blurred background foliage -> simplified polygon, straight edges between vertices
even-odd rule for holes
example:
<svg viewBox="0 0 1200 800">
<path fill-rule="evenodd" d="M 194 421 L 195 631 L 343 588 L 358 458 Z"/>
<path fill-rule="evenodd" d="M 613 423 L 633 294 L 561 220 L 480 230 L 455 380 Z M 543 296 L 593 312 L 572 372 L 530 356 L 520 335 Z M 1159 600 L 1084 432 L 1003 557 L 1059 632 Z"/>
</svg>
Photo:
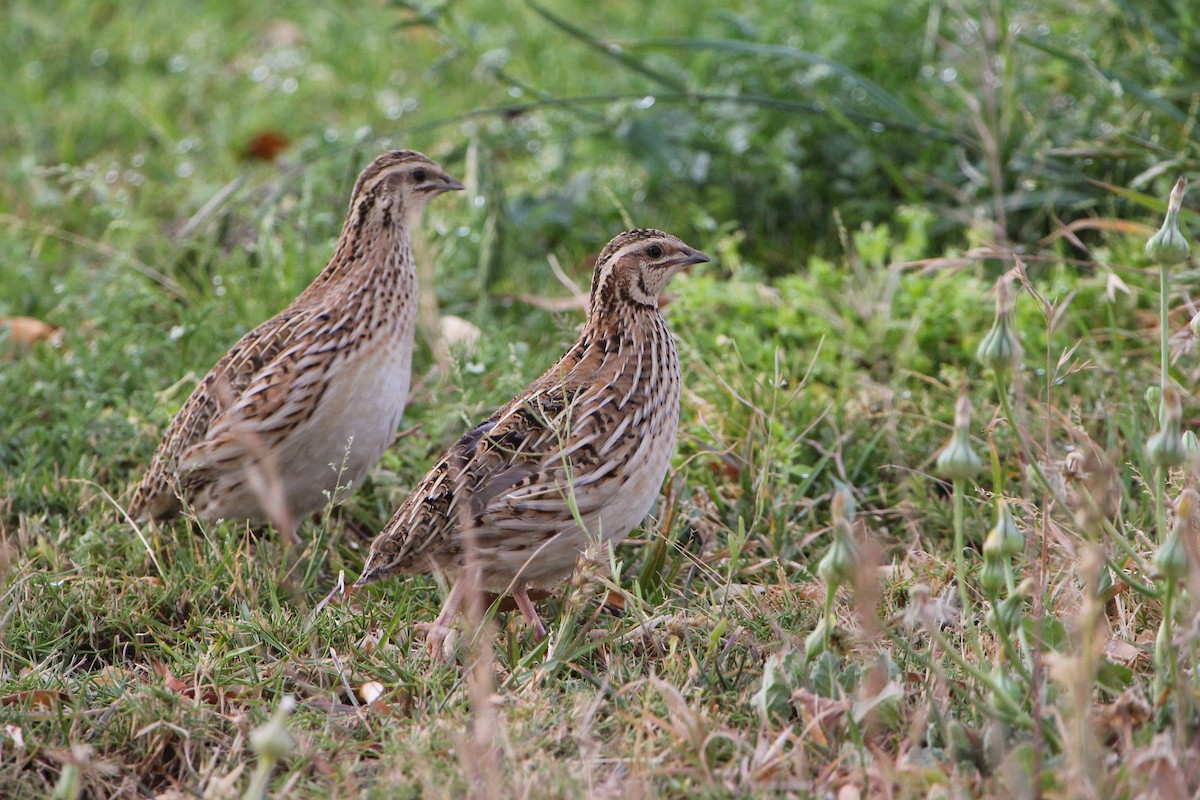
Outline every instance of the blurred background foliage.
<svg viewBox="0 0 1200 800">
<path fill-rule="evenodd" d="M 1093 180 L 1149 191 L 1154 177 L 1196 166 L 1197 7 L 1190 2 L 1101 0 L 1082 13 L 1066 2 L 818 2 L 599 4 L 546 0 L 507 2 L 449 0 L 308 8 L 292 15 L 255 3 L 209 2 L 189 7 L 190 25 L 178 25 L 179 10 L 152 3 L 11 3 L 2 39 L 5 66 L 2 205 L 24 218 L 92 204 L 85 234 L 129 241 L 144 261 L 164 261 L 143 230 L 122 232 L 119 214 L 148 206 L 200 207 L 224 184 L 243 172 L 247 143 L 267 133 L 287 138 L 281 161 L 341 177 L 309 184 L 330 197 L 328 216 L 314 220 L 333 236 L 345 190 L 357 167 L 382 144 L 431 146 L 452 163 L 467 158 L 478 193 L 473 235 L 489 235 L 483 278 L 524 277 L 525 266 L 562 242 L 600 244 L 626 215 L 637 224 L 740 232 L 739 248 L 766 274 L 793 271 L 810 255 L 840 251 L 839 229 L 891 221 L 898 208 L 921 205 L 934 213 L 928 232 L 935 246 L 961 243 L 963 229 L 981 225 L 992 240 L 1035 242 L 1063 221 L 1112 206 L 1114 196 Z M 276 207 L 245 187 L 232 195 L 267 215 Z"/>
</svg>

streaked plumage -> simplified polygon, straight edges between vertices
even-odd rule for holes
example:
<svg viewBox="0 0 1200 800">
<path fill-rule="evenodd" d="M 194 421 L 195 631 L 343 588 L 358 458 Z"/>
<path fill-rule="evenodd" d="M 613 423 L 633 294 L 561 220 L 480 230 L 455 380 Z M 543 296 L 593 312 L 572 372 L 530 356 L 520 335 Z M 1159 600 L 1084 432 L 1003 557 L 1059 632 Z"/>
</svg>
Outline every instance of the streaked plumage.
<svg viewBox="0 0 1200 800">
<path fill-rule="evenodd" d="M 250 479 L 254 475 L 275 478 L 292 517 L 297 519 L 324 507 L 335 493 L 343 498 L 377 461 L 394 436 L 407 400 L 418 299 L 410 231 L 427 202 L 439 193 L 463 188 L 438 165 L 420 153 L 401 150 L 382 154 L 361 173 L 355 185 L 345 223 L 331 261 L 293 303 L 240 339 L 203 379 L 172 421 L 128 507 L 133 519 L 168 519 L 179 514 L 181 494 L 202 519 L 264 520 L 271 515 L 262 507 L 263 489 Z"/>
<path fill-rule="evenodd" d="M 595 266 L 588 319 L 577 341 L 559 361 L 517 397 L 459 440 L 419 483 L 373 543 L 357 586 L 398 573 L 442 572 L 457 580 L 429 637 L 435 652 L 462 598 L 467 580 L 461 580 L 472 542 L 479 589 L 513 595 L 523 613 L 540 632 L 541 624 L 526 593 L 529 587 L 546 587 L 569 575 L 589 542 L 618 542 L 643 520 L 658 494 L 675 445 L 680 405 L 680 371 L 675 345 L 658 307 L 658 294 L 672 276 L 688 265 L 709 260 L 673 236 L 656 230 L 635 230 L 618 235 L 602 251 Z"/>
</svg>

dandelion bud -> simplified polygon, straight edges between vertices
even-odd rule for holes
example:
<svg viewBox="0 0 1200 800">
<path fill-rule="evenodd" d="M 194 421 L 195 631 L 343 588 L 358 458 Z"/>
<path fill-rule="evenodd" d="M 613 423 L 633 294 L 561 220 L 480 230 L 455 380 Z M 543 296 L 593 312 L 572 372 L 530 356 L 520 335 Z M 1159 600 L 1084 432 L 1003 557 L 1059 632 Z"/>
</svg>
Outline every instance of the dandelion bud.
<svg viewBox="0 0 1200 800">
<path fill-rule="evenodd" d="M 1184 432 L 1181 438 L 1184 451 L 1190 457 L 1194 458 L 1200 455 L 1200 440 L 1194 432 L 1190 430 Z"/>
<path fill-rule="evenodd" d="M 289 756 L 292 750 L 292 738 L 287 728 L 286 719 L 290 714 L 295 704 L 294 698 L 289 695 L 283 698 L 275 712 L 269 721 L 250 733 L 250 743 L 253 750 L 266 758 L 278 761 Z"/>
<path fill-rule="evenodd" d="M 1019 364 L 1022 356 L 1022 349 L 1018 340 L 1010 328 L 1007 280 L 1002 278 L 996 288 L 996 308 L 995 317 L 991 328 L 980 343 L 976 353 L 977 360 L 985 367 L 990 368 L 999 375 L 1003 375 Z"/>
<path fill-rule="evenodd" d="M 1182 408 L 1178 393 L 1169 387 L 1163 395 L 1161 429 L 1147 440 L 1146 451 L 1150 462 L 1161 467 L 1171 467 L 1181 465 L 1186 459 L 1187 454 L 1184 446 L 1181 428 Z"/>
<path fill-rule="evenodd" d="M 936 462 L 938 472 L 943 476 L 952 480 L 966 480 L 977 474 L 983 467 L 982 459 L 973 451 L 970 442 L 969 431 L 971 407 L 969 400 L 965 394 L 959 398 L 956 408 L 954 430 L 951 438 L 938 455 Z"/>
<path fill-rule="evenodd" d="M 1146 245 L 1146 253 L 1155 262 L 1166 266 L 1175 265 L 1188 259 L 1190 249 L 1187 239 L 1180 230 L 1178 218 L 1187 181 L 1181 177 L 1171 192 L 1165 220 L 1162 226 Z"/>
</svg>

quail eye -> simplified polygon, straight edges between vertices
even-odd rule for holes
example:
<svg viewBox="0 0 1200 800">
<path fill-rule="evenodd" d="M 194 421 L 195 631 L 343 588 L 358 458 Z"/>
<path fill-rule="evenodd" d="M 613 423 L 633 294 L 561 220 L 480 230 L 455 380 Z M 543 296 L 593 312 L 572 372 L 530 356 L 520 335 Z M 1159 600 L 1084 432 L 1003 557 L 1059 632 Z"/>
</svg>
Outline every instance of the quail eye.
<svg viewBox="0 0 1200 800">
<path fill-rule="evenodd" d="M 649 247 L 647 251 L 648 256 L 653 259 L 657 259 L 662 257 L 663 253 L 662 247 L 656 244 Z"/>
<path fill-rule="evenodd" d="M 412 172 L 412 177 L 415 182 L 420 183 L 426 181 L 428 177 L 426 170 L 422 169 L 417 169 Z"/>
</svg>

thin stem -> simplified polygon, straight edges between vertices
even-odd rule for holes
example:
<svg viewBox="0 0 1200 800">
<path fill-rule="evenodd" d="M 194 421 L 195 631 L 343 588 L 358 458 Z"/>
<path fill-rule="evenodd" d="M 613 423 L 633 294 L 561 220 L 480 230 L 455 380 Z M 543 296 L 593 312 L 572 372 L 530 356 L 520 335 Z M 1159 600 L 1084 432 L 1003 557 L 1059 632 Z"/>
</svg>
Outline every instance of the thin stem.
<svg viewBox="0 0 1200 800">
<path fill-rule="evenodd" d="M 1168 317 L 1168 274 L 1166 265 L 1160 265 L 1160 387 L 1161 393 L 1158 428 L 1162 429 L 1164 422 L 1162 418 L 1161 404 L 1165 402 L 1169 378 L 1169 340 Z M 1160 546 L 1166 541 L 1168 534 L 1166 527 L 1165 500 L 1165 488 L 1168 475 L 1168 469 L 1159 465 L 1155 471 L 1155 503 L 1157 539 Z"/>
<path fill-rule="evenodd" d="M 1163 598 L 1163 614 L 1155 644 L 1156 680 L 1157 686 L 1156 695 L 1159 696 L 1169 687 L 1174 685 L 1175 660 L 1173 656 L 1172 635 L 1172 622 L 1175 593 L 1175 581 L 1169 578 L 1165 582 Z"/>
<path fill-rule="evenodd" d="M 969 609 L 969 597 L 966 585 L 966 566 L 964 553 L 965 547 L 964 518 L 964 480 L 956 477 L 953 481 L 953 515 L 955 558 L 956 579 L 961 609 L 964 621 L 970 618 Z"/>
<path fill-rule="evenodd" d="M 829 651 L 831 646 L 831 639 L 834 622 L 833 608 L 837 586 L 830 584 L 826 589 L 826 596 L 824 608 L 824 621 L 823 652 Z"/>
<path fill-rule="evenodd" d="M 1168 307 L 1168 274 L 1166 265 L 1160 265 L 1160 344 L 1161 348 L 1160 359 L 1160 386 L 1164 397 L 1168 385 L 1169 369 L 1169 348 Z"/>
</svg>

